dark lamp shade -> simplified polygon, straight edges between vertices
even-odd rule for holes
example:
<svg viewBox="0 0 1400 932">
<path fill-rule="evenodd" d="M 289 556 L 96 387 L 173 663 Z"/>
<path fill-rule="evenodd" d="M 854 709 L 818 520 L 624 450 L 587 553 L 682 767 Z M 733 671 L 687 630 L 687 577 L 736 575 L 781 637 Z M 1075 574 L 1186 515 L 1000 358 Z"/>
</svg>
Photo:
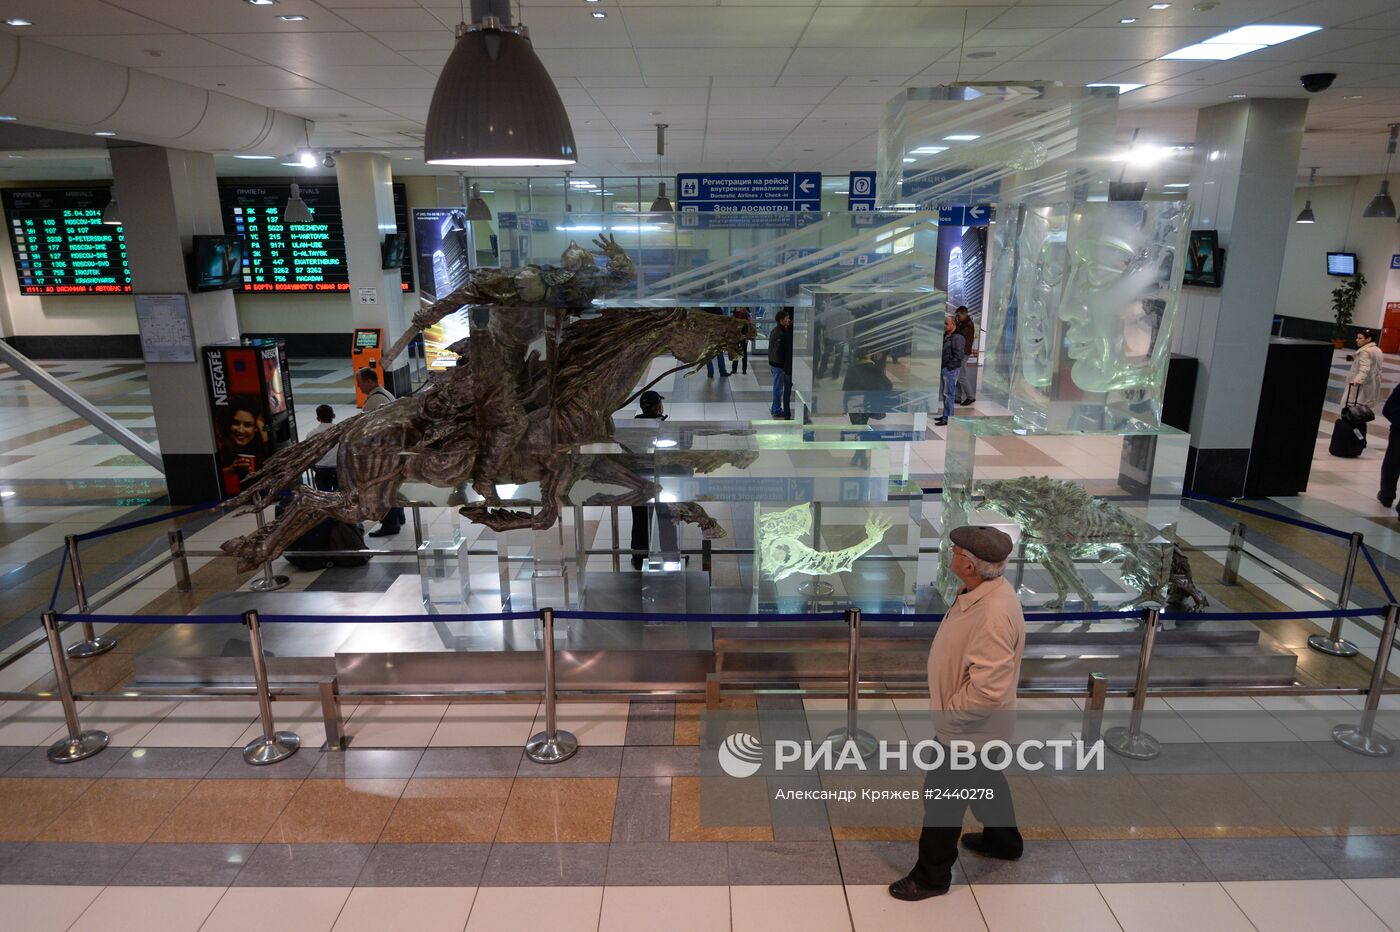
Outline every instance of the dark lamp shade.
<svg viewBox="0 0 1400 932">
<path fill-rule="evenodd" d="M 1304 208 L 1297 216 L 1295 223 L 1304 224 L 1312 224 L 1316 222 L 1316 218 L 1312 209 L 1310 200 L 1307 200 Z"/>
<path fill-rule="evenodd" d="M 658 183 L 658 194 L 650 206 L 650 212 L 662 212 L 669 213 L 674 212 L 673 206 L 666 194 L 665 182 Z"/>
<path fill-rule="evenodd" d="M 426 163 L 465 166 L 536 166 L 576 164 L 577 156 L 574 134 L 559 93 L 529 41 L 514 33 L 495 29 L 465 33 L 458 41 L 440 75 L 431 101 L 426 124 L 424 151 Z"/>
<path fill-rule="evenodd" d="M 1396 208 L 1388 190 L 1388 180 L 1383 180 L 1379 192 L 1368 204 L 1363 213 L 1363 218 L 1396 218 Z"/>
<path fill-rule="evenodd" d="M 104 225 L 122 225 L 122 221 L 120 217 L 120 208 L 117 199 L 114 194 L 102 211 L 101 220 Z"/>
</svg>

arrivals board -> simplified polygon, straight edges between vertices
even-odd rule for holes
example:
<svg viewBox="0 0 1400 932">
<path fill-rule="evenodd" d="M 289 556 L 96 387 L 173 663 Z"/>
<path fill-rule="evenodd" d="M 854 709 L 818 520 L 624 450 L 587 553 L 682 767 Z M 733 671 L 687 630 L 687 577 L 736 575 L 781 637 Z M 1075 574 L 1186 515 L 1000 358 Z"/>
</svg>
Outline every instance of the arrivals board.
<svg viewBox="0 0 1400 932">
<path fill-rule="evenodd" d="M 109 187 L 76 189 L 52 188 L 3 190 L 3 200 L 20 292 L 25 295 L 82 294 L 124 294 L 132 291 L 122 227 L 103 225 L 100 214 L 112 195 Z"/>
<path fill-rule="evenodd" d="M 241 291 L 256 293 L 311 293 L 346 292 L 350 290 L 338 187 L 333 183 L 324 184 L 310 183 L 300 184 L 300 195 L 312 213 L 313 222 L 305 224 L 284 224 L 280 217 L 290 195 L 290 185 L 249 184 L 225 185 L 219 189 L 226 233 L 241 236 L 246 242 Z M 404 186 L 393 185 L 396 225 L 401 232 L 408 229 Z M 411 264 L 407 255 L 400 272 L 403 291 L 412 289 Z"/>
</svg>

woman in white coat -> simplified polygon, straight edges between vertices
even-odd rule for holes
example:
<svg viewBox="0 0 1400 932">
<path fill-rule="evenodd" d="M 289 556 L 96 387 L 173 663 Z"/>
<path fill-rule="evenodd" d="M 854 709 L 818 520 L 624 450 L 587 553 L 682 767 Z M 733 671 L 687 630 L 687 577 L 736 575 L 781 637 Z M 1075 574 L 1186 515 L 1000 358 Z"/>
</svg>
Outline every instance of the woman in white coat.
<svg viewBox="0 0 1400 932">
<path fill-rule="evenodd" d="M 1347 398 L 1343 398 L 1343 404 L 1354 402 L 1376 408 L 1382 401 L 1382 384 L 1383 354 L 1375 342 L 1375 333 L 1368 330 L 1360 330 L 1356 337 L 1358 349 L 1354 357 L 1348 379 Z"/>
</svg>

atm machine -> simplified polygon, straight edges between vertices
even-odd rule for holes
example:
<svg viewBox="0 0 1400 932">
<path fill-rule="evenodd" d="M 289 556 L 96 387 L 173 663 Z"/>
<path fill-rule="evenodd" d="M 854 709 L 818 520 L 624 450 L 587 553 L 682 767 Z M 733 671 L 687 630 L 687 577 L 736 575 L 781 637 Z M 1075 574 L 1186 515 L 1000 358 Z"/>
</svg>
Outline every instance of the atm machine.
<svg viewBox="0 0 1400 932">
<path fill-rule="evenodd" d="M 380 371 L 384 333 L 381 328 L 356 328 L 353 335 L 352 350 L 352 371 L 357 373 L 361 369 L 367 367 Z M 355 379 L 356 405 L 362 409 L 367 395 Z M 381 385 L 384 377 L 381 375 Z"/>
</svg>

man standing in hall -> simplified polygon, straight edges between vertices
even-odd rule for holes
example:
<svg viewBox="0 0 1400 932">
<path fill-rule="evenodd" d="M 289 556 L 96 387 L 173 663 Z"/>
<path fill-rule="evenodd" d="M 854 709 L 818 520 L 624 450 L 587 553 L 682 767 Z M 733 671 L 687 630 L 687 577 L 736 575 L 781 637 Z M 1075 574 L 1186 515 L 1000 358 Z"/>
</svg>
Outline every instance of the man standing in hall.
<svg viewBox="0 0 1400 932">
<path fill-rule="evenodd" d="M 769 334 L 768 360 L 773 376 L 772 401 L 770 412 L 774 419 L 791 419 L 792 370 L 793 350 L 793 310 L 789 307 L 784 307 L 777 313 L 773 327 Z"/>
<path fill-rule="evenodd" d="M 357 383 L 366 396 L 362 411 L 368 413 L 396 400 L 393 394 L 381 385 L 377 369 L 365 367 L 358 370 L 356 374 Z M 398 535 L 406 518 L 403 507 L 393 507 L 386 512 L 382 519 L 380 527 L 368 534 L 369 537 L 385 537 Z"/>
<path fill-rule="evenodd" d="M 1025 642 L 1024 617 L 1015 590 L 1002 576 L 1014 544 L 1006 533 L 989 526 L 963 526 L 952 531 L 951 569 L 964 586 L 938 628 L 928 658 L 930 701 L 937 741 L 944 746 L 943 765 L 926 773 L 924 826 L 919 840 L 918 861 L 908 875 L 888 886 L 891 896 L 911 902 L 945 894 L 949 889 L 964 813 L 969 804 L 984 830 L 960 835 L 963 847 L 979 855 L 1012 860 L 1021 858 L 1024 843 L 1017 827 L 1009 787 L 1003 771 L 984 767 L 979 750 L 989 741 L 1013 739 L 1016 694 Z M 948 749 L 951 742 L 968 742 L 978 748 L 977 763 L 970 769 L 954 770 Z M 940 799 L 927 796 L 929 789 L 939 793 Z"/>
</svg>

